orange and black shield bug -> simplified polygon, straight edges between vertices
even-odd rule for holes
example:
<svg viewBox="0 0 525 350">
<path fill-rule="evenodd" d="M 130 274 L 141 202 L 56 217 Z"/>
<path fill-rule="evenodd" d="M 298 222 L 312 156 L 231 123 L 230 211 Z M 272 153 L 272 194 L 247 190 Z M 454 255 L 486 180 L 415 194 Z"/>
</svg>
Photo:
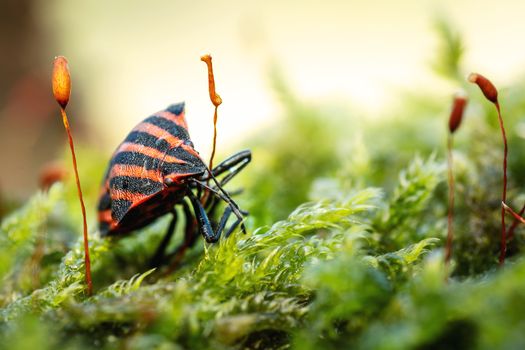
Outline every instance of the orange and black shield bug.
<svg viewBox="0 0 525 350">
<path fill-rule="evenodd" d="M 199 231 L 207 242 L 217 242 L 222 234 L 227 237 L 239 224 L 244 232 L 243 215 L 247 214 L 240 210 L 223 186 L 251 161 L 251 153 L 248 149 L 235 154 L 210 170 L 196 151 L 190 138 L 184 112 L 184 102 L 171 106 L 150 116 L 137 125 L 115 151 L 111 160 L 104 179 L 98 209 L 100 233 L 104 236 L 120 236 L 145 226 L 169 212 L 174 216 L 165 236 L 153 258 L 152 265 L 158 266 L 165 257 L 165 249 L 173 234 L 177 218 L 176 205 L 182 205 L 186 226 L 184 243 L 179 252 L 191 246 Z M 217 223 L 212 223 L 210 219 L 221 200 L 228 205 Z M 227 228 L 227 222 L 232 213 L 237 219 Z M 203 191 L 209 195 L 203 196 Z"/>
</svg>

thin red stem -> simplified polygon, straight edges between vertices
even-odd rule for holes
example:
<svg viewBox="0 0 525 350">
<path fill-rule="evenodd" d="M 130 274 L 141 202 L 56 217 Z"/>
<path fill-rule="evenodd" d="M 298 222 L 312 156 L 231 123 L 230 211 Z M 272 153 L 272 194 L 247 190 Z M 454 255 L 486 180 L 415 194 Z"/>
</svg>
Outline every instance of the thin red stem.
<svg viewBox="0 0 525 350">
<path fill-rule="evenodd" d="M 445 257 L 445 263 L 447 266 L 449 265 L 452 253 L 453 231 L 454 202 L 455 198 L 455 190 L 453 170 L 453 157 L 452 153 L 453 143 L 453 136 L 449 133 L 447 143 L 447 154 L 448 176 L 448 184 L 449 188 L 448 199 L 448 228 L 446 248 Z"/>
<path fill-rule="evenodd" d="M 497 110 L 499 123 L 502 135 L 504 146 L 503 171 L 503 178 L 502 201 L 504 203 L 506 203 L 507 181 L 507 165 L 508 145 L 504 126 L 499 103 L 496 100 L 495 105 Z M 502 205 L 501 212 L 501 228 L 502 232 L 501 237 L 501 246 L 500 251 L 499 262 L 500 266 L 504 264 L 506 255 L 507 245 L 506 229 L 505 220 L 505 209 Z"/>
<path fill-rule="evenodd" d="M 218 106 L 219 105 L 215 106 L 213 123 L 214 121 L 214 128 L 213 141 L 212 150 L 209 162 L 209 166 L 210 172 L 213 168 L 213 162 L 216 150 L 217 129 L 217 114 Z M 201 199 L 201 203 L 204 204 L 208 199 L 209 195 L 209 191 L 207 190 L 206 189 Z M 211 176 L 210 176 L 207 181 L 208 184 L 210 182 Z"/>
<path fill-rule="evenodd" d="M 82 212 L 83 220 L 83 228 L 84 250 L 87 291 L 88 295 L 92 295 L 92 289 L 91 268 L 89 252 L 88 232 L 86 215 L 86 211 L 84 203 L 79 177 L 75 152 L 73 141 L 69 124 L 67 116 L 64 108 L 61 108 L 61 112 L 63 123 L 67 133 L 72 156 L 73 165 L 75 173 L 76 181 L 77 188 Z"/>
</svg>

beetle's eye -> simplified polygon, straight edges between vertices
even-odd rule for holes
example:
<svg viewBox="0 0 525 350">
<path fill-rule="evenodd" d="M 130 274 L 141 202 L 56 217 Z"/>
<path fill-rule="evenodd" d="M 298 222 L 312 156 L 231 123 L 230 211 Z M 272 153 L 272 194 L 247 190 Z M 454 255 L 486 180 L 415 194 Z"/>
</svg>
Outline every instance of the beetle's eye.
<svg viewBox="0 0 525 350">
<path fill-rule="evenodd" d="M 165 185 L 169 186 L 173 184 L 173 179 L 170 178 L 166 178 L 164 181 Z"/>
</svg>

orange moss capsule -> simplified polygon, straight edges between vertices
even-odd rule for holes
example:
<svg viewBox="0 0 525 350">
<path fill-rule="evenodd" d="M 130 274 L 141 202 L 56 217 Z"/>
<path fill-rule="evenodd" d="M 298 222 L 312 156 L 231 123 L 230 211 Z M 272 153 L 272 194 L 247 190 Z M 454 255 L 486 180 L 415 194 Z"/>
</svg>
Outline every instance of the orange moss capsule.
<svg viewBox="0 0 525 350">
<path fill-rule="evenodd" d="M 492 82 L 482 75 L 477 73 L 471 73 L 468 78 L 469 81 L 478 85 L 484 95 L 487 99 L 493 103 L 498 103 L 498 92 L 496 88 L 492 83 Z"/>
<path fill-rule="evenodd" d="M 210 99 L 215 108 L 214 111 L 214 115 L 213 119 L 214 127 L 213 141 L 212 150 L 209 163 L 209 167 L 213 169 L 213 161 L 215 154 L 216 149 L 217 131 L 217 122 L 218 108 L 222 103 L 222 98 L 216 93 L 212 62 L 212 58 L 210 54 L 206 54 L 201 57 L 201 61 L 205 62 L 207 66 L 208 72 L 209 91 Z"/>
<path fill-rule="evenodd" d="M 202 56 L 201 57 L 201 61 L 205 62 L 208 68 L 209 91 L 211 101 L 214 106 L 217 107 L 222 103 L 222 100 L 220 96 L 216 93 L 215 88 L 215 84 L 212 63 L 212 58 L 210 54 L 206 54 Z"/>
<path fill-rule="evenodd" d="M 464 112 L 467 102 L 467 97 L 462 94 L 455 94 L 453 104 L 449 119 L 449 130 L 451 134 L 455 132 L 459 127 L 462 121 L 463 116 Z"/>
<path fill-rule="evenodd" d="M 62 56 L 57 56 L 54 60 L 52 78 L 52 88 L 54 96 L 56 100 L 62 108 L 66 107 L 69 101 L 71 90 L 71 82 L 69 69 L 68 62 L 66 58 Z"/>
</svg>

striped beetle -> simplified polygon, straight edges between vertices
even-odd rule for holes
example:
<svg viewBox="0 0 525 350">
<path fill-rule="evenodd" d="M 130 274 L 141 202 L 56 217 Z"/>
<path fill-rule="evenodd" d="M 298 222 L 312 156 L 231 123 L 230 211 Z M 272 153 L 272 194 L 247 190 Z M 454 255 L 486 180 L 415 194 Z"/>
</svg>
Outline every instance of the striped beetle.
<svg viewBox="0 0 525 350">
<path fill-rule="evenodd" d="M 159 266 L 163 259 L 175 256 L 180 258 L 186 249 L 192 246 L 197 237 L 197 228 L 207 242 L 217 242 L 223 232 L 226 237 L 240 224 L 244 232 L 243 216 L 245 214 L 222 187 L 229 181 L 251 161 L 251 153 L 248 149 L 237 153 L 228 158 L 211 170 L 206 165 L 199 155 L 190 139 L 184 111 L 184 103 L 175 104 L 147 118 L 135 127 L 117 149 L 113 155 L 104 178 L 98 209 L 99 227 L 102 236 L 120 236 L 145 226 L 166 214 L 171 213 L 173 217 L 166 233 L 151 261 L 152 266 Z M 177 216 L 175 205 L 182 205 L 186 223 L 184 242 L 176 251 L 166 256 L 165 251 L 174 232 Z M 221 200 L 227 205 L 217 225 L 212 225 L 209 218 L 215 211 Z M 226 229 L 227 222 L 232 213 L 237 219 Z"/>
</svg>

